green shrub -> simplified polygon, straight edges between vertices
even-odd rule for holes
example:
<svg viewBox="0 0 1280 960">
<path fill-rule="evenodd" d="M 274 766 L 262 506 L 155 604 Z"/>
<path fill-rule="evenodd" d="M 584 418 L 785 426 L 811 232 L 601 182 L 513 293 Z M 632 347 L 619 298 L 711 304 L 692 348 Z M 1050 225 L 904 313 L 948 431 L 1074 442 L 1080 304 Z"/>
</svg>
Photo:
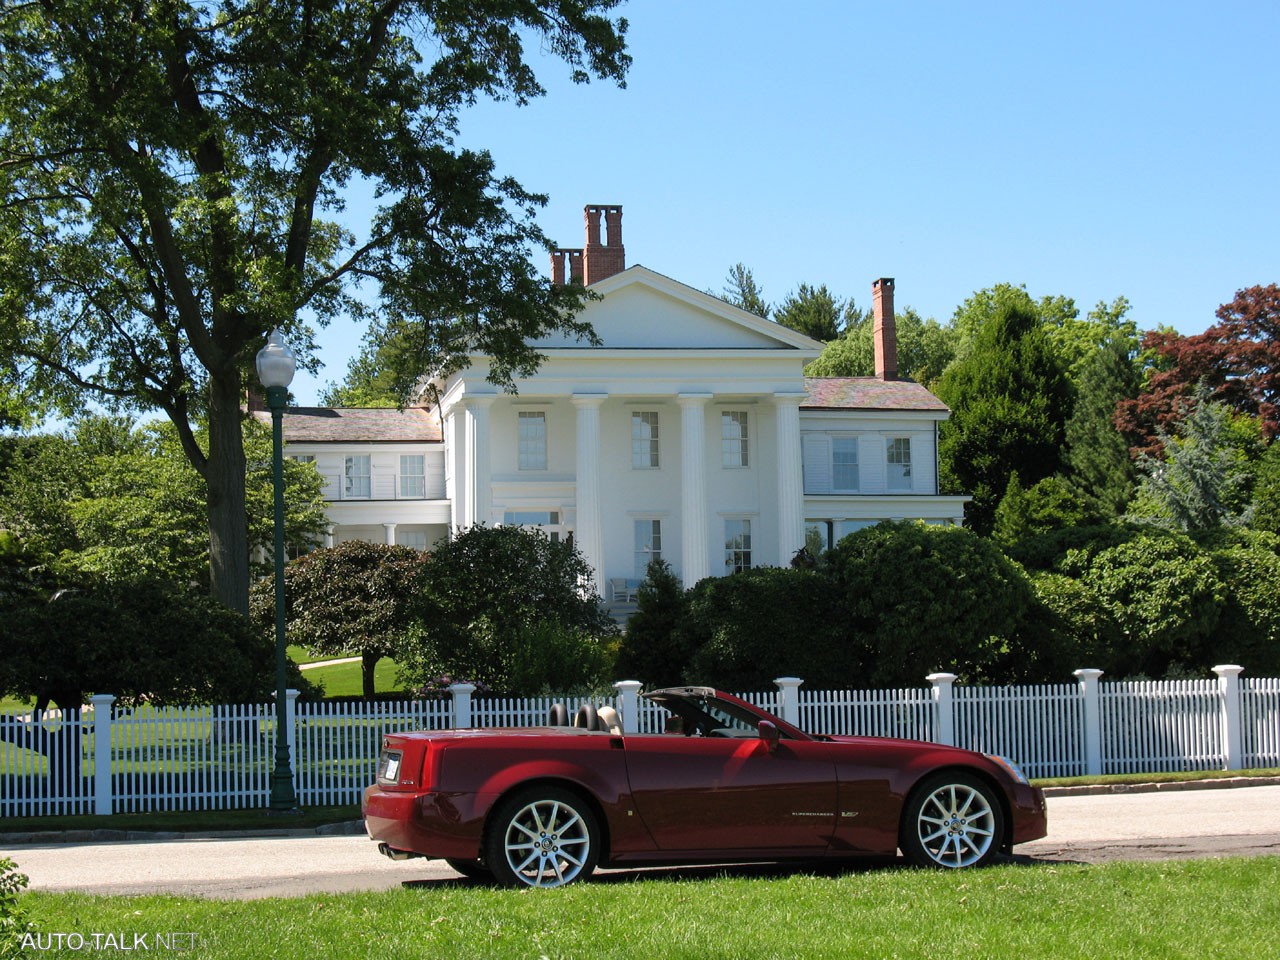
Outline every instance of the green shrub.
<svg viewBox="0 0 1280 960">
<path fill-rule="evenodd" d="M 19 900 L 20 893 L 28 885 L 28 878 L 17 870 L 17 865 L 8 857 L 0 857 L 0 957 L 17 956 L 24 935 L 31 930 L 31 925 Z"/>
<path fill-rule="evenodd" d="M 699 582 L 690 593 L 685 642 L 695 650 L 685 679 L 735 690 L 770 689 L 775 678 L 793 675 L 805 679 L 812 688 L 854 685 L 865 667 L 843 624 L 839 622 L 829 579 L 816 571 L 774 568 L 760 568 Z"/>
<path fill-rule="evenodd" d="M 638 592 L 637 609 L 628 620 L 620 646 L 616 667 L 619 679 L 638 679 L 651 689 L 680 684 L 689 670 L 694 651 L 687 631 L 688 600 L 680 580 L 664 560 L 654 560 L 649 565 Z"/>
<path fill-rule="evenodd" d="M 582 586 L 591 582 L 591 569 L 570 541 L 553 541 L 541 531 L 513 526 L 494 527 L 474 526 L 437 545 L 420 569 L 412 611 L 417 626 L 399 642 L 395 654 L 403 683 L 420 686 L 441 673 L 482 681 L 494 689 L 515 693 L 532 693 L 546 688 L 561 689 L 566 680 L 558 671 L 567 647 L 593 659 L 596 645 L 606 651 L 618 628 L 604 611 L 600 597 Z M 522 661 L 533 637 L 554 638 L 556 651 L 530 665 Z"/>
<path fill-rule="evenodd" d="M 927 673 L 942 670 L 956 673 L 969 682 L 1014 680 L 1029 659 L 1019 645 L 1024 639 L 1018 627 L 1035 600 L 1026 573 L 993 544 L 965 529 L 911 522 L 884 522 L 845 537 L 828 553 L 827 562 L 839 601 L 836 616 L 854 638 L 866 665 L 857 687 L 919 686 Z"/>
<path fill-rule="evenodd" d="M 1134 675 L 1164 677 L 1169 671 L 1202 665 L 1213 630 L 1219 621 L 1225 591 L 1212 559 L 1185 535 L 1155 530 L 1095 553 L 1085 550 L 1071 551 L 1060 565 L 1065 573 L 1076 577 L 1097 601 L 1118 629 L 1106 663 L 1095 664 L 1115 677 Z"/>
</svg>

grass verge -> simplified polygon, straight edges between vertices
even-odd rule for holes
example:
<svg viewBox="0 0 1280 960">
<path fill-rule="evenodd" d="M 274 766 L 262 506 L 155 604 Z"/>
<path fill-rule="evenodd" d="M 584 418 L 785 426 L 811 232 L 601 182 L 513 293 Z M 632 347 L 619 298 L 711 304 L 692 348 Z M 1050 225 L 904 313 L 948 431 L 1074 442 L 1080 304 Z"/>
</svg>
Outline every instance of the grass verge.
<svg viewBox="0 0 1280 960">
<path fill-rule="evenodd" d="M 508 891 L 448 881 L 388 892 L 232 902 L 170 897 L 94 897 L 76 894 L 25 894 L 22 902 L 44 935 L 115 933 L 129 940 L 176 932 L 193 934 L 196 956 L 221 960 L 261 957 L 340 960 L 366 957 L 535 958 L 828 958 L 1040 958 L 1233 957 L 1262 955 L 1280 940 L 1280 857 L 1105 865 L 1004 866 L 962 874 L 892 869 L 826 875 L 724 876 L 706 879 L 648 879 L 589 883 L 557 891 Z M 75 955 L 77 951 L 42 950 L 40 956 Z"/>
<path fill-rule="evenodd" d="M 1243 770 L 1208 770 L 1158 773 L 1136 773 L 1087 777 L 1048 778 L 1031 780 L 1033 784 L 1040 787 L 1082 786 L 1182 782 L 1230 778 L 1273 777 L 1280 776 L 1280 768 L 1255 768 Z"/>
</svg>

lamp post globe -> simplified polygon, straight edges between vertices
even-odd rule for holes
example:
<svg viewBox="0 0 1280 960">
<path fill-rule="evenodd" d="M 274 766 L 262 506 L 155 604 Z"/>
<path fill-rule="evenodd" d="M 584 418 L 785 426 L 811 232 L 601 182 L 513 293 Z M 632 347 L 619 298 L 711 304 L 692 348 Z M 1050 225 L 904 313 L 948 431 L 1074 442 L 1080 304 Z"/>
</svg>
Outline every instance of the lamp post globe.
<svg viewBox="0 0 1280 960">
<path fill-rule="evenodd" d="M 288 742 L 288 700 L 286 664 L 286 643 L 284 571 L 285 553 L 284 516 L 283 443 L 282 419 L 287 404 L 288 390 L 296 369 L 296 357 L 277 328 L 271 332 L 267 344 L 257 353 L 256 364 L 259 380 L 266 389 L 266 400 L 272 416 L 274 517 L 274 572 L 276 661 L 276 737 L 275 762 L 271 777 L 270 810 L 275 813 L 287 813 L 297 809 L 297 799 L 293 781 Z"/>
</svg>

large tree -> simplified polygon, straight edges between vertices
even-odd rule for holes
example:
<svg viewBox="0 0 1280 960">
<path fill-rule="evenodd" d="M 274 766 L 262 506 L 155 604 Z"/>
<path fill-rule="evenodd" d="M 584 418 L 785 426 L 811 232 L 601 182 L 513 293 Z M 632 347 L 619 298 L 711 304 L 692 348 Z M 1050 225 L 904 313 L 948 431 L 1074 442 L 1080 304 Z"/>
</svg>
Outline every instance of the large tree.
<svg viewBox="0 0 1280 960">
<path fill-rule="evenodd" d="M 952 409 L 952 417 L 941 427 L 939 444 L 940 471 L 946 488 L 973 496 L 966 508 L 966 525 L 984 535 L 991 534 L 998 505 L 1015 471 L 1023 485 L 1029 487 L 1058 471 L 1065 423 L 1071 408 L 1071 388 L 1044 325 L 1033 309 L 1014 300 L 993 300 L 993 311 L 978 327 L 966 355 L 952 363 L 937 385 L 938 396 Z"/>
<path fill-rule="evenodd" d="M 1100 519 L 1109 520 L 1123 514 L 1132 496 L 1136 481 L 1136 472 L 1129 454 L 1128 442 L 1115 426 L 1114 412 L 1118 403 L 1137 396 L 1140 376 L 1133 358 L 1134 344 L 1126 337 L 1114 337 L 1092 352 L 1080 368 L 1073 411 L 1065 426 L 1064 468 L 1067 479 L 1090 511 Z"/>
<path fill-rule="evenodd" d="M 1218 322 L 1199 335 L 1182 336 L 1168 329 L 1147 332 L 1142 345 L 1152 356 L 1146 387 L 1138 397 L 1118 405 L 1115 422 L 1127 433 L 1136 437 L 1134 452 L 1159 453 L 1158 431 L 1171 432 L 1198 384 L 1205 383 L 1213 390 L 1213 399 L 1226 403 L 1239 412 L 1258 417 L 1268 439 L 1280 435 L 1280 284 L 1258 285 L 1237 291 L 1233 300 L 1220 306 L 1216 313 Z"/>
<path fill-rule="evenodd" d="M 160 421 L 137 427 L 126 418 L 90 416 L 79 419 L 64 433 L 0 438 L 0 526 L 9 530 L 37 562 L 66 576 L 76 572 L 117 580 L 148 577 L 178 585 L 198 583 L 207 587 L 209 540 L 200 534 L 205 497 L 203 480 L 183 456 L 174 425 Z M 251 420 L 244 434 L 249 545 L 255 552 L 271 550 L 273 539 L 273 498 L 270 430 Z M 297 547 L 318 542 L 326 522 L 320 476 L 312 464 L 284 461 L 286 542 Z M 204 431 L 197 428 L 197 439 L 204 444 Z"/>
<path fill-rule="evenodd" d="M 574 79 L 625 77 L 625 21 L 609 15 L 618 0 L 393 0 L 294 4 L 261 0 L 166 0 L 150 5 L 107 0 L 6 4 L 0 27 L 0 355 L 22 358 L 32 384 L 73 404 L 91 397 L 164 413 L 177 427 L 185 454 L 206 481 L 214 595 L 234 609 L 247 611 L 249 579 L 240 403 L 254 355 L 270 329 L 281 326 L 304 352 L 312 340 L 305 319 L 363 318 L 375 308 L 390 326 L 413 333 L 419 369 L 447 370 L 473 352 L 491 355 L 499 383 L 531 369 L 538 359 L 525 340 L 556 328 L 584 337 L 590 328 L 571 318 L 582 291 L 543 283 L 529 259 L 533 248 L 549 246 L 532 217 L 543 199 L 497 173 L 489 154 L 455 146 L 460 111 L 480 95 L 523 102 L 544 92 L 524 52 L 529 42 L 568 63 Z M 332 222 L 357 182 L 375 197 L 370 220 L 353 233 Z M 198 443 L 192 418 L 207 416 L 209 446 Z M 361 300 L 353 289 L 363 279 L 372 287 Z"/>
<path fill-rule="evenodd" d="M 427 561 L 429 555 L 408 546 L 370 543 L 356 540 L 310 552 L 287 564 L 285 571 L 286 620 L 289 640 L 307 648 L 313 654 L 334 657 L 360 655 L 363 696 L 370 698 L 375 695 L 375 669 L 380 659 L 392 655 L 398 644 L 413 632 L 414 622 L 411 612 L 420 569 Z M 254 585 L 252 593 L 254 619 L 268 635 L 275 624 L 274 583 L 265 577 Z"/>
<path fill-rule="evenodd" d="M 740 262 L 730 268 L 722 298 L 732 304 L 763 318 L 768 318 L 772 309 L 769 303 L 764 299 L 763 292 L 755 280 L 751 270 Z"/>
<path fill-rule="evenodd" d="M 898 375 L 925 385 L 933 385 L 955 357 L 956 329 L 953 325 L 944 325 L 931 318 L 924 319 L 910 306 L 898 312 L 895 319 Z M 870 377 L 875 373 L 873 319 L 855 309 L 849 313 L 849 324 L 842 335 L 826 344 L 821 355 L 806 367 L 806 375 L 821 377 Z"/>
</svg>

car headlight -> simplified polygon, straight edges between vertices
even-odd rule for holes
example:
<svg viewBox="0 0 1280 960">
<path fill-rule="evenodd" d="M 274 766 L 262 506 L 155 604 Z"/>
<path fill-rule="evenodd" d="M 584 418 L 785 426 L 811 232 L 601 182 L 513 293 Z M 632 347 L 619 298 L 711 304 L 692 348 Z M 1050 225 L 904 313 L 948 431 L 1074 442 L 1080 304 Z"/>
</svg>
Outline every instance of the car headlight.
<svg viewBox="0 0 1280 960">
<path fill-rule="evenodd" d="M 1017 782 L 1023 784 L 1028 784 L 1029 782 L 1027 778 L 1016 764 L 1011 760 L 1005 757 L 996 755 L 988 755 L 988 758 L 1005 768 L 1012 778 Z"/>
</svg>

